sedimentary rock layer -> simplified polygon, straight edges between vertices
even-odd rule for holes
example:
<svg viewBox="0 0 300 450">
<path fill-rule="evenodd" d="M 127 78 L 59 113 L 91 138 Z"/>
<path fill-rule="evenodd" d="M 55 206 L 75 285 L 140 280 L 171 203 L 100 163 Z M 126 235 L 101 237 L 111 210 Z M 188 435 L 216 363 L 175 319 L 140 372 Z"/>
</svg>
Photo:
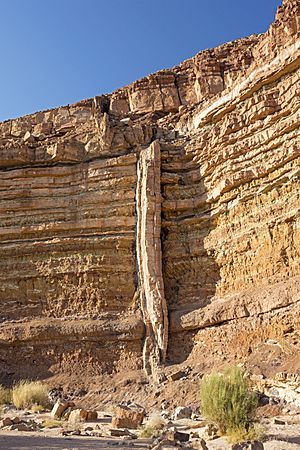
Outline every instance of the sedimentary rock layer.
<svg viewBox="0 0 300 450">
<path fill-rule="evenodd" d="M 46 376 L 63 371 L 79 375 L 83 372 L 93 374 L 142 367 L 153 373 L 167 356 L 175 362 L 221 338 L 230 344 L 232 352 L 242 352 L 252 344 L 241 338 L 244 329 L 259 340 L 261 326 L 266 325 L 265 339 L 275 328 L 284 335 L 288 326 L 298 327 L 300 260 L 300 144 L 300 0 L 286 0 L 278 10 L 275 21 L 265 34 L 242 39 L 202 53 L 172 69 L 159 72 L 108 95 L 9 121 L 0 124 L 0 254 L 1 378 L 8 383 L 19 377 Z M 17 362 L 22 357 L 22 369 Z"/>
</svg>

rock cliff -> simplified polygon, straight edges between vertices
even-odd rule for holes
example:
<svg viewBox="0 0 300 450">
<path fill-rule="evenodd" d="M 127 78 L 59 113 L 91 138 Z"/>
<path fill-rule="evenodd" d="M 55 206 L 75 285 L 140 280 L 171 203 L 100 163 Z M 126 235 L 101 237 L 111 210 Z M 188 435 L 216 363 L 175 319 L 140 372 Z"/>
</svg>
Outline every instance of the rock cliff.
<svg viewBox="0 0 300 450">
<path fill-rule="evenodd" d="M 204 363 L 210 358 L 243 357 L 268 338 L 283 338 L 287 333 L 300 331 L 300 168 L 300 0 L 284 0 L 266 34 L 247 37 L 200 53 L 176 67 L 153 74 L 113 93 L 59 108 L 0 123 L 0 278 L 0 359 L 0 381 L 10 383 L 20 378 L 47 377 L 60 373 L 90 376 L 143 368 L 159 380 L 164 362 L 180 363 L 192 355 Z"/>
</svg>

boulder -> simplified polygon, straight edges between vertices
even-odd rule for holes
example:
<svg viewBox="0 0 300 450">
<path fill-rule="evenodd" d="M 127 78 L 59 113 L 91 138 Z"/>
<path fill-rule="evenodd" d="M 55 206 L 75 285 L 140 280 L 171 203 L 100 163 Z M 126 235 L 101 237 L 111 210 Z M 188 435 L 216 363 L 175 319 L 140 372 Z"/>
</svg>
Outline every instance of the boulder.
<svg viewBox="0 0 300 450">
<path fill-rule="evenodd" d="M 71 411 L 67 422 L 75 424 L 76 423 L 83 422 L 87 421 L 88 415 L 88 411 L 84 409 L 75 409 Z"/>
<path fill-rule="evenodd" d="M 63 415 L 66 410 L 71 407 L 73 407 L 76 405 L 72 402 L 64 402 L 60 400 L 57 400 L 57 401 L 53 407 L 51 412 L 50 414 L 51 418 L 56 419 L 60 419 Z"/>
<path fill-rule="evenodd" d="M 145 415 L 145 409 L 137 405 L 132 404 L 128 406 L 120 404 L 116 407 L 114 415 L 112 419 L 112 428 L 124 428 L 135 429 L 142 425 L 143 420 Z"/>
<path fill-rule="evenodd" d="M 98 416 L 97 411 L 92 410 L 88 410 L 77 408 L 79 409 L 73 409 L 70 413 L 68 419 L 69 423 L 75 423 L 82 422 L 93 421 L 97 420 Z"/>
<path fill-rule="evenodd" d="M 192 409 L 189 407 L 184 407 L 180 406 L 176 408 L 174 414 L 174 420 L 178 420 L 188 418 L 188 419 L 191 418 L 192 414 Z"/>
</svg>

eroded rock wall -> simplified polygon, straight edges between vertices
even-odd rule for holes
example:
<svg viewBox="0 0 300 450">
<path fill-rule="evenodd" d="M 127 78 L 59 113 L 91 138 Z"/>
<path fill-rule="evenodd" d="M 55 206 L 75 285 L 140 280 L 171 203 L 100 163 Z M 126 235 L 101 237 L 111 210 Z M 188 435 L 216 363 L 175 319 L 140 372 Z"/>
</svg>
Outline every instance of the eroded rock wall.
<svg viewBox="0 0 300 450">
<path fill-rule="evenodd" d="M 1 123 L 0 136 L 0 252 L 1 380 L 9 383 L 18 378 L 46 377 L 63 372 L 77 376 L 144 368 L 152 374 L 167 357 L 174 362 L 179 362 L 198 352 L 203 359 L 221 342 L 224 352 L 242 354 L 258 340 L 277 333 L 284 334 L 287 327 L 299 327 L 300 234 L 299 229 L 300 188 L 299 184 L 300 0 L 286 0 L 278 10 L 276 20 L 265 34 L 242 39 L 202 53 L 172 69 L 159 72 L 108 95 Z M 250 339 L 242 339 L 245 329 Z"/>
</svg>

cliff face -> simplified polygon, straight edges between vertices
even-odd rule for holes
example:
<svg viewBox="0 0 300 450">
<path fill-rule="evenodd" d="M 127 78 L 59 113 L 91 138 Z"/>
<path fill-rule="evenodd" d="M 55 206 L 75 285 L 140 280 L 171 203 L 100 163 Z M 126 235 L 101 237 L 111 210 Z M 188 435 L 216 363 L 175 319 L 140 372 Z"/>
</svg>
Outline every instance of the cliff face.
<svg viewBox="0 0 300 450">
<path fill-rule="evenodd" d="M 0 278 L 0 334 L 1 380 L 7 382 L 20 378 L 45 377 L 62 372 L 89 375 L 141 368 L 158 377 L 166 357 L 173 362 L 181 362 L 191 354 L 202 360 L 222 348 L 222 357 L 232 354 L 238 357 L 250 353 L 255 345 L 270 337 L 282 337 L 291 330 L 299 330 L 300 272 L 300 184 L 299 180 L 300 132 L 300 0 L 286 0 L 278 10 L 275 21 L 265 34 L 242 39 L 199 54 L 175 68 L 159 72 L 113 93 L 67 106 L 0 123 L 0 222 Z"/>
</svg>

